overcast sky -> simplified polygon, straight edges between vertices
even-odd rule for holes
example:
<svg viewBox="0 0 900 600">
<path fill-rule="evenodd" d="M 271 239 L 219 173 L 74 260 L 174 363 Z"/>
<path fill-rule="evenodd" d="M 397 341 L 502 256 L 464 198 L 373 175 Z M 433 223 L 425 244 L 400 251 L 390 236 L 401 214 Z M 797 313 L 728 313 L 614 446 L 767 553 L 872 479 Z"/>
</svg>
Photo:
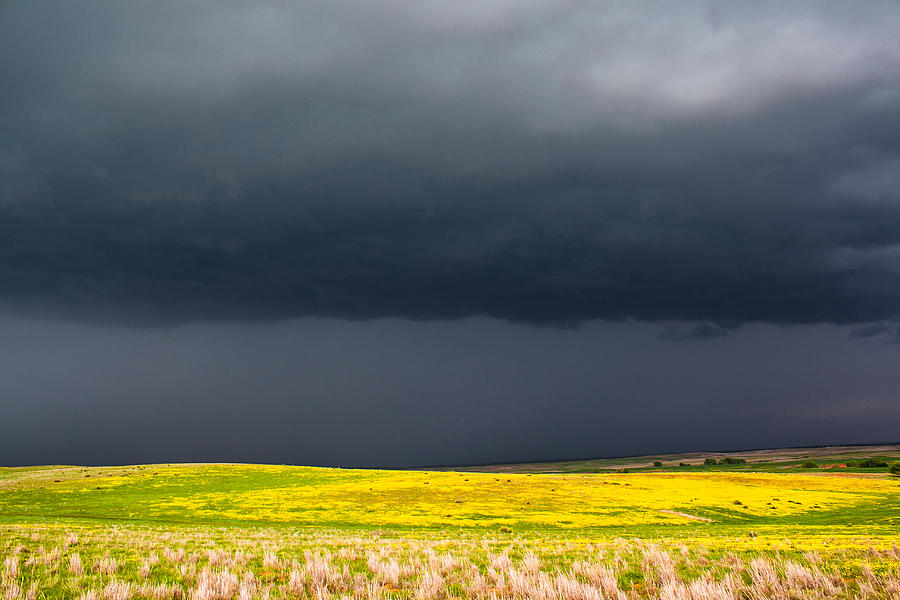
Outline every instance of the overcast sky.
<svg viewBox="0 0 900 600">
<path fill-rule="evenodd" d="M 571 0 L 332 0 L 328 2 L 49 2 L 30 0 L 0 4 L 0 464 L 230 460 L 376 466 L 524 460 L 679 450 L 887 441 L 900 435 L 900 214 L 900 4 L 895 0 L 848 2 L 588 2 Z"/>
</svg>

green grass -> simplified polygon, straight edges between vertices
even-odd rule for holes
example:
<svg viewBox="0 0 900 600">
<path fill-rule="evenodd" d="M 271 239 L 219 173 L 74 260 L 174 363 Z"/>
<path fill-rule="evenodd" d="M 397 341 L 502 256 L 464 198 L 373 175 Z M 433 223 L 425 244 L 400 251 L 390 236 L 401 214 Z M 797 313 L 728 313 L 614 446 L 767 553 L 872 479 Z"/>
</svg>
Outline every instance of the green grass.
<svg viewBox="0 0 900 600">
<path fill-rule="evenodd" d="M 813 532 L 837 526 L 873 535 L 900 528 L 900 479 L 882 475 L 833 476 L 802 473 L 749 473 L 733 467 L 711 471 L 539 475 L 334 469 L 263 465 L 213 465 L 207 464 L 112 467 L 55 467 L 0 470 L 0 523 L 38 523 L 114 522 L 131 525 L 202 524 L 221 526 L 315 527 L 350 529 L 434 530 L 457 529 L 584 533 L 649 536 L 704 531 L 730 532 L 746 529 Z"/>
<path fill-rule="evenodd" d="M 770 568 L 783 597 L 813 597 L 809 581 L 836 590 L 831 598 L 855 598 L 871 588 L 870 599 L 887 599 L 889 586 L 900 586 L 900 479 L 886 474 L 777 468 L 767 473 L 737 465 L 712 468 L 646 469 L 631 473 L 549 473 L 397 471 L 330 469 L 285 466 L 200 464 L 109 467 L 0 467 L 0 597 L 16 600 L 70 598 L 125 600 L 133 598 L 328 598 L 448 599 L 452 597 L 546 598 L 548 586 L 568 586 L 570 598 L 592 598 L 590 589 L 612 586 L 627 599 L 659 598 L 666 577 L 683 591 L 700 582 L 717 587 L 715 598 L 769 597 L 777 592 L 753 573 Z M 401 576 L 390 576 L 390 560 L 403 566 Z"/>
</svg>

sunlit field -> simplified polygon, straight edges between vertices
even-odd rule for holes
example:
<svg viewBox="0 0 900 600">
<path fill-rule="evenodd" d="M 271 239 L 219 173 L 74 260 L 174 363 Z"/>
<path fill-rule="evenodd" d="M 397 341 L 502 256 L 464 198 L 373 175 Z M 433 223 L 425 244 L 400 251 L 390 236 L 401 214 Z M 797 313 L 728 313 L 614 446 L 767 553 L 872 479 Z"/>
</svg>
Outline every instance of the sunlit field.
<svg viewBox="0 0 900 600">
<path fill-rule="evenodd" d="M 1 598 L 383 598 L 900 598 L 900 479 L 883 474 L 760 473 L 752 472 L 535 474 L 356 470 L 254 465 L 150 465 L 100 468 L 60 467 L 0 469 L 0 552 L 3 558 Z"/>
</svg>

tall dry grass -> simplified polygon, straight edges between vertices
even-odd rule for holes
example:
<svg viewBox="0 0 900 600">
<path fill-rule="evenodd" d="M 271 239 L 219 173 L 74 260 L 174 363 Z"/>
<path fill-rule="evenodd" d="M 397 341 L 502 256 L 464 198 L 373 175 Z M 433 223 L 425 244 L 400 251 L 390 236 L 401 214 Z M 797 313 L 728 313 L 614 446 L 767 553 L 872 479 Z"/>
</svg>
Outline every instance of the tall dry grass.
<svg viewBox="0 0 900 600">
<path fill-rule="evenodd" d="M 41 598 L 79 598 L 83 600 L 231 600 L 282 599 L 349 600 L 448 600 L 460 597 L 487 600 L 810 600 L 841 599 L 900 600 L 900 551 L 895 547 L 824 547 L 820 550 L 791 551 L 789 542 L 771 550 L 725 546 L 711 547 L 674 541 L 616 540 L 587 544 L 564 539 L 528 540 L 479 538 L 445 539 L 372 538 L 345 534 L 318 534 L 292 539 L 275 532 L 260 532 L 258 536 L 206 538 L 196 531 L 179 538 L 168 533 L 116 533 L 94 538 L 84 533 L 76 543 L 48 543 L 60 541 L 40 536 L 28 548 L 9 542 L 1 550 L 0 600 L 37 600 Z"/>
</svg>

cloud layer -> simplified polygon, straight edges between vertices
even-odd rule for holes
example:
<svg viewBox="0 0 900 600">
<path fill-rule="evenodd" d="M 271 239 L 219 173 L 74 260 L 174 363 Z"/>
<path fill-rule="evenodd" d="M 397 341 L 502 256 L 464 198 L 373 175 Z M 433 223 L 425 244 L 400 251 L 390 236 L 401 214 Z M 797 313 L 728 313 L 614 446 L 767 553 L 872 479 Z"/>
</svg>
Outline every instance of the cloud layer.
<svg viewBox="0 0 900 600">
<path fill-rule="evenodd" d="M 155 323 L 213 319 L 265 319 L 298 316 L 449 318 L 478 314 L 531 323 L 566 324 L 595 318 L 704 321 L 703 327 L 669 333 L 670 339 L 716 336 L 744 321 L 860 323 L 894 318 L 900 293 L 900 4 L 884 0 L 853 6 L 838 2 L 756 3 L 733 7 L 714 2 L 589 4 L 574 1 L 380 2 L 341 0 L 325 3 L 85 3 L 5 2 L 0 10 L 0 300 L 8 310 L 92 319 Z"/>
</svg>

